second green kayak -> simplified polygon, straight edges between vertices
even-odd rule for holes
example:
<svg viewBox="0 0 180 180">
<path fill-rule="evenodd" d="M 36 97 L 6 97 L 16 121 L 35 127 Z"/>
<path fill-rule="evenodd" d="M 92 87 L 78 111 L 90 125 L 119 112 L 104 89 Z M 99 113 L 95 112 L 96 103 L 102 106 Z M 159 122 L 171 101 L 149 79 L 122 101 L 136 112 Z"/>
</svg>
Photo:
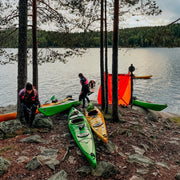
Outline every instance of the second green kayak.
<svg viewBox="0 0 180 180">
<path fill-rule="evenodd" d="M 87 120 L 83 114 L 75 108 L 73 107 L 72 107 L 69 114 L 68 119 L 68 125 L 71 133 L 74 139 L 82 152 L 86 157 L 90 163 L 93 168 L 95 168 L 97 165 L 96 158 L 96 154 L 94 140 L 91 129 L 89 125 Z"/>
<path fill-rule="evenodd" d="M 62 112 L 69 109 L 73 106 L 76 106 L 80 104 L 80 101 L 69 100 L 60 104 L 50 106 L 46 107 L 40 107 L 38 110 L 45 115 L 48 116 L 54 115 L 54 114 Z"/>
<path fill-rule="evenodd" d="M 167 106 L 167 104 L 156 104 L 149 102 L 141 101 L 137 100 L 133 100 L 133 105 L 135 105 L 145 108 L 157 111 L 160 111 L 166 108 Z"/>
</svg>

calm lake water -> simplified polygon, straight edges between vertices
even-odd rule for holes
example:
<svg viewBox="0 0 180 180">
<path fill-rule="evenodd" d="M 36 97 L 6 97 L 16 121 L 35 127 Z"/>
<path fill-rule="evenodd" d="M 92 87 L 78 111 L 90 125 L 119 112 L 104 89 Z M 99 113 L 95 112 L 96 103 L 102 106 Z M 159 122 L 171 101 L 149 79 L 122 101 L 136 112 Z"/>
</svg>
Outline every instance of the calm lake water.
<svg viewBox="0 0 180 180">
<path fill-rule="evenodd" d="M 132 63 L 136 69 L 134 73 L 136 75 L 152 75 L 152 79 L 138 79 L 134 81 L 134 96 L 142 100 L 150 101 L 156 103 L 165 103 L 169 105 L 164 111 L 180 114 L 180 48 L 141 48 L 135 49 L 127 48 L 119 49 L 119 60 L 118 69 L 119 73 L 128 73 L 128 68 Z M 66 64 L 60 62 L 51 64 L 44 64 L 39 66 L 39 93 L 41 104 L 50 99 L 52 95 L 55 95 L 58 100 L 64 99 L 68 95 L 72 95 L 74 99 L 78 98 L 81 87 L 79 82 L 78 73 L 82 72 L 90 81 L 92 79 L 96 81 L 96 85 L 95 93 L 90 96 L 90 99 L 96 100 L 100 81 L 100 50 L 96 48 L 86 50 L 88 51 L 81 57 L 74 57 L 68 60 Z M 0 65 L 0 106 L 6 106 L 10 104 L 16 104 L 16 100 L 17 94 L 16 90 L 17 86 L 17 63 L 14 64 Z M 110 74 L 112 71 L 112 50 L 110 47 L 108 50 L 109 62 L 108 60 Z M 32 82 L 32 66 L 28 65 L 28 81 Z M 17 51 L 17 49 L 11 49 L 11 51 Z M 62 51 L 62 48 L 57 50 Z"/>
</svg>

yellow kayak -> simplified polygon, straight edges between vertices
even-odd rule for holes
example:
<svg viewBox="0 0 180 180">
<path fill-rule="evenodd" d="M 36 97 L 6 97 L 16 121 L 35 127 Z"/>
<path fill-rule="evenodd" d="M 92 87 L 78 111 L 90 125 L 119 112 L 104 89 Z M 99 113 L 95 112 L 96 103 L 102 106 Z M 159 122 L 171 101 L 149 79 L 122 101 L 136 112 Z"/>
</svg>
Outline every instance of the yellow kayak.
<svg viewBox="0 0 180 180">
<path fill-rule="evenodd" d="M 146 76 L 136 76 L 133 78 L 138 79 L 149 79 L 153 76 L 152 75 L 148 75 Z"/>
<path fill-rule="evenodd" d="M 104 117 L 100 110 L 95 106 L 94 107 L 94 108 L 88 112 L 89 111 L 85 110 L 85 116 L 89 123 L 91 128 L 92 128 L 92 129 L 103 142 L 107 144 L 107 139 L 108 141 L 107 134 L 106 126 L 105 122 Z"/>
</svg>

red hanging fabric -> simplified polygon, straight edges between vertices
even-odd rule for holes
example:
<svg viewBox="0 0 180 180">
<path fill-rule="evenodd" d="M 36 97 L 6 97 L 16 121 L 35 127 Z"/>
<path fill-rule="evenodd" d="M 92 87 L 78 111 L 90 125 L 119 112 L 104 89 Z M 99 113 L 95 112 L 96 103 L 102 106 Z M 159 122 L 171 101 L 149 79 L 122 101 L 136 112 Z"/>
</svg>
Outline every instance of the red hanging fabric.
<svg viewBox="0 0 180 180">
<path fill-rule="evenodd" d="M 128 106 L 130 102 L 131 94 L 131 78 L 130 74 L 118 74 L 118 105 Z M 112 74 L 108 74 L 108 96 L 109 104 L 112 104 Z M 100 86 L 98 94 L 98 102 L 101 106 L 101 86 Z"/>
</svg>

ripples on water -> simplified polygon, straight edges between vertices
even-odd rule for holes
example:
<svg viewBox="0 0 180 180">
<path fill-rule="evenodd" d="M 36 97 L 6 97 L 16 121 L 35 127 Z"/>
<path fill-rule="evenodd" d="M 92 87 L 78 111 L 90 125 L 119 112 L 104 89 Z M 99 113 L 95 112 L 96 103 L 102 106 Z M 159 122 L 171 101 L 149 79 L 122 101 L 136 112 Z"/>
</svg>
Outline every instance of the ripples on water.
<svg viewBox="0 0 180 180">
<path fill-rule="evenodd" d="M 119 50 L 119 60 L 118 69 L 119 73 L 127 73 L 129 65 L 133 64 L 136 68 L 135 73 L 137 75 L 153 75 L 151 79 L 138 79 L 134 81 L 134 96 L 140 99 L 151 101 L 155 103 L 159 103 L 168 104 L 168 108 L 163 111 L 166 111 L 180 114 L 180 86 L 179 82 L 180 76 L 180 53 L 179 48 L 150 48 L 128 49 L 127 48 Z M 53 94 L 60 100 L 64 98 L 68 95 L 72 95 L 74 99 L 78 98 L 81 87 L 79 82 L 78 73 L 82 72 L 89 80 L 94 79 L 97 85 L 95 93 L 90 96 L 91 99 L 96 99 L 100 82 L 100 68 L 99 66 L 100 62 L 99 58 L 100 50 L 95 48 L 93 49 L 88 49 L 86 54 L 81 57 L 74 57 L 65 64 L 62 63 L 46 64 L 39 66 L 39 90 L 40 100 L 42 104 L 46 101 L 50 99 Z M 10 104 L 16 104 L 17 74 L 17 64 L 8 64 L 10 65 L 0 66 L 1 77 L 0 82 L 1 86 L 0 91 L 0 106 L 6 106 Z M 112 65 L 111 58 L 112 60 L 112 51 L 110 48 L 108 52 L 109 60 L 109 73 L 111 73 Z M 32 82 L 32 68 L 29 64 L 28 69 L 28 81 Z"/>
</svg>

